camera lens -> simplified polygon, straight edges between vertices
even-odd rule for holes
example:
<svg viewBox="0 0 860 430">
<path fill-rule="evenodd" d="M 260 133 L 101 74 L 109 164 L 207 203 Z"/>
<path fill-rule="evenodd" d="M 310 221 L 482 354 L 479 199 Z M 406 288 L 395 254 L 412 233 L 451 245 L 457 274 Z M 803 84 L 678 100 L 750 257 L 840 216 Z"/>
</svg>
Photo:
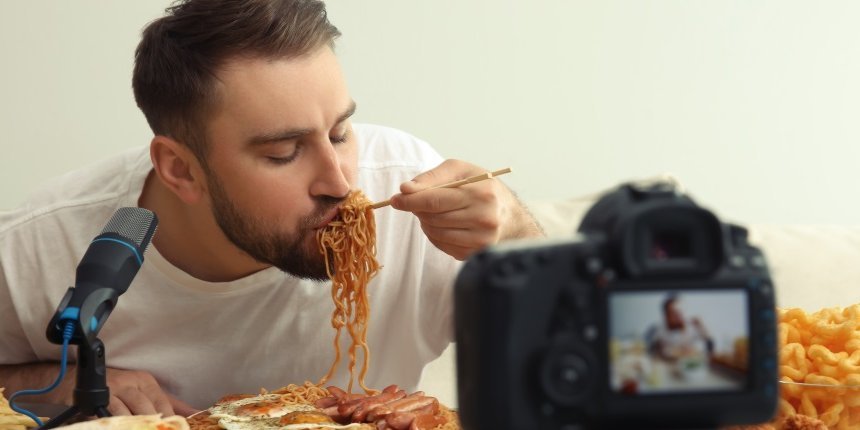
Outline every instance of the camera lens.
<svg viewBox="0 0 860 430">
<path fill-rule="evenodd" d="M 549 399 L 563 406 L 572 406 L 584 398 L 588 393 L 592 382 L 591 369 L 588 361 L 580 351 L 569 349 L 551 350 L 543 360 L 541 366 L 541 385 Z"/>
</svg>

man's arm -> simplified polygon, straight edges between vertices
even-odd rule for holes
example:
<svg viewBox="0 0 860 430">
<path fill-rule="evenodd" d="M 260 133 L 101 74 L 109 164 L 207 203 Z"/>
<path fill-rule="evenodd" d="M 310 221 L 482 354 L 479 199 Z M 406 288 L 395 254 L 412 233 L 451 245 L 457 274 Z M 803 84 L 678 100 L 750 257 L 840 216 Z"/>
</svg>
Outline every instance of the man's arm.
<svg viewBox="0 0 860 430">
<path fill-rule="evenodd" d="M 165 417 L 177 414 L 187 416 L 197 411 L 189 405 L 163 391 L 153 376 L 146 372 L 108 368 L 106 377 L 111 395 L 108 410 L 114 415 L 140 415 L 162 413 Z M 10 395 L 22 389 L 37 389 L 49 386 L 59 376 L 60 368 L 58 364 L 50 363 L 36 363 L 34 364 L 0 365 L 0 379 Z M 68 365 L 66 376 L 57 388 L 46 394 L 21 398 L 28 402 L 34 402 L 71 405 L 74 386 L 75 365 Z"/>
<path fill-rule="evenodd" d="M 419 218 L 423 231 L 434 245 L 451 256 L 461 260 L 468 258 L 474 252 L 503 240 L 521 238 L 544 237 L 543 231 L 534 218 L 509 188 L 498 180 L 481 181 L 455 188 L 428 189 L 434 186 L 485 173 L 486 169 L 458 160 L 447 160 L 435 168 L 419 175 L 412 180 L 401 185 L 401 193 L 392 197 L 392 205 L 395 209 L 412 212 Z"/>
<path fill-rule="evenodd" d="M 509 188 L 508 191 L 513 199 L 511 207 L 513 212 L 511 221 L 507 226 L 507 230 L 501 235 L 501 240 L 505 240 L 527 238 L 538 238 L 545 237 L 545 233 L 543 229 L 528 209 Z"/>
<path fill-rule="evenodd" d="M 59 365 L 50 363 L 39 363 L 35 364 L 0 365 L 0 385 L 7 387 L 5 393 L 7 397 L 18 391 L 26 389 L 40 389 L 48 386 L 54 382 L 59 374 Z M 35 396 L 27 396 L 22 398 L 24 402 L 34 402 L 70 405 L 74 386 L 74 376 L 69 378 L 69 374 L 74 374 L 75 365 L 68 365 L 67 375 L 57 388 L 46 394 Z"/>
</svg>

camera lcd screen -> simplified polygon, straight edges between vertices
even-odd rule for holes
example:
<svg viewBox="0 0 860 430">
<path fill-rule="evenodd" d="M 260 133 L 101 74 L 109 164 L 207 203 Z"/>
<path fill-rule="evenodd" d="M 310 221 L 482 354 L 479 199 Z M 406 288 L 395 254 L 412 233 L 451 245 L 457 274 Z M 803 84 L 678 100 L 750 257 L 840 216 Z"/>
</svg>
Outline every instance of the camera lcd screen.
<svg viewBox="0 0 860 430">
<path fill-rule="evenodd" d="M 741 391 L 746 387 L 749 331 L 747 294 L 742 290 L 651 290 L 647 291 L 613 291 L 608 298 L 609 331 L 610 391 L 623 395 L 640 395 L 727 391 Z"/>
</svg>

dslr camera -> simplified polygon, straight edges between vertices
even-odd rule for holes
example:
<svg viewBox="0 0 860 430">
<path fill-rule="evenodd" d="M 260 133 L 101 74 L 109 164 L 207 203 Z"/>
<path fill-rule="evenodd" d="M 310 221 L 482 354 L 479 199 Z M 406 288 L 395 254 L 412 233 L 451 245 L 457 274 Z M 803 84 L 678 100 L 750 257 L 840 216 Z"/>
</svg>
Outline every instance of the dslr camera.
<svg viewBox="0 0 860 430">
<path fill-rule="evenodd" d="M 774 417 L 778 400 L 777 337 L 774 290 L 762 251 L 748 243 L 746 229 L 722 222 L 668 182 L 647 185 L 625 184 L 601 197 L 586 214 L 575 237 L 559 241 L 521 241 L 490 247 L 467 260 L 455 284 L 455 319 L 457 350 L 458 399 L 461 420 L 466 430 L 534 429 L 675 428 L 695 429 L 764 422 Z"/>
</svg>

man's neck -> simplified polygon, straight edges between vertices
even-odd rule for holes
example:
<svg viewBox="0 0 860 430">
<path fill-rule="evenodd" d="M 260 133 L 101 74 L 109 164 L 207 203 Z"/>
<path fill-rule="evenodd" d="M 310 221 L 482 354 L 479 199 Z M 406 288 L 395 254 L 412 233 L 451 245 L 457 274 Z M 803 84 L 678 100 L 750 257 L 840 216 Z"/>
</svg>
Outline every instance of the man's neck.
<svg viewBox="0 0 860 430">
<path fill-rule="evenodd" d="M 182 201 L 161 183 L 155 172 L 151 171 L 147 178 L 138 202 L 139 206 L 154 211 L 159 219 L 158 229 L 151 243 L 167 261 L 195 278 L 210 282 L 229 282 L 249 275 L 270 267 L 258 262 L 236 247 L 229 241 L 215 221 L 208 207 L 201 205 L 191 206 Z"/>
</svg>

